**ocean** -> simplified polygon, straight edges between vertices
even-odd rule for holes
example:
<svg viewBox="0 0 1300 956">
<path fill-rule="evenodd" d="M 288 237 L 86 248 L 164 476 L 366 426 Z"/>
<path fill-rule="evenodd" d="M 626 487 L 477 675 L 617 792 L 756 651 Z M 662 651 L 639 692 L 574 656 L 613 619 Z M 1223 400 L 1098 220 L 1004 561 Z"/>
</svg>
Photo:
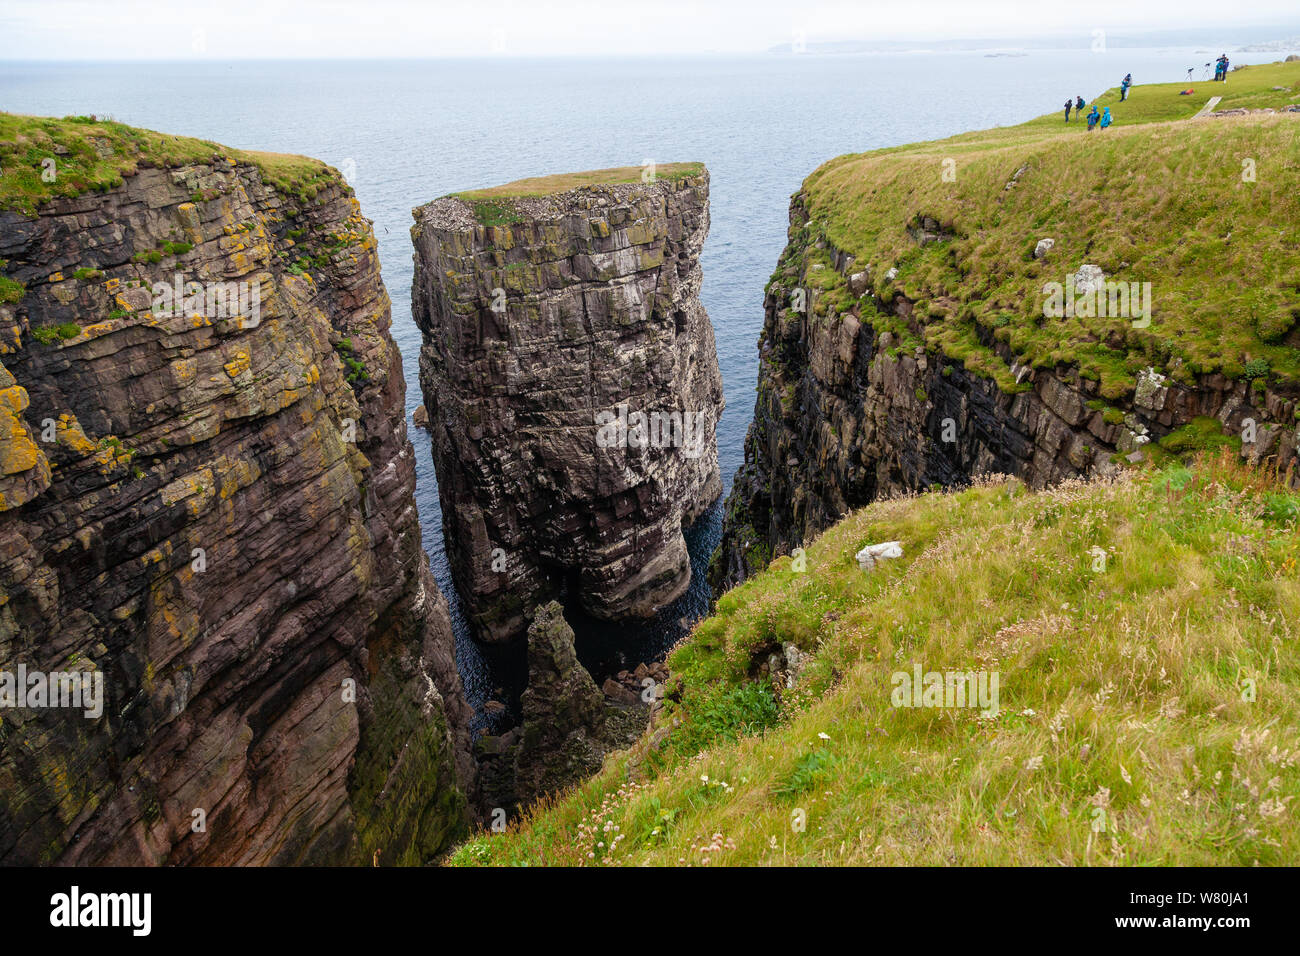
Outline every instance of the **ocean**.
<svg viewBox="0 0 1300 956">
<path fill-rule="evenodd" d="M 1189 66 L 1197 83 L 1218 49 L 1038 50 L 998 56 L 967 52 L 614 59 L 476 59 L 428 61 L 212 61 L 201 58 L 165 63 L 0 63 L 0 110 L 43 115 L 93 114 L 148 128 L 216 140 L 232 147 L 311 155 L 344 170 L 376 232 L 383 274 L 393 303 L 393 334 L 403 356 L 409 414 L 420 402 L 417 369 L 420 335 L 411 318 L 411 208 L 450 192 L 555 172 L 691 160 L 704 161 L 711 172 L 711 232 L 704 250 L 702 299 L 714 326 L 727 407 L 716 434 L 725 487 L 743 460 L 743 441 L 752 413 L 764 287 L 785 243 L 789 197 L 818 165 L 834 156 L 1017 122 L 1060 109 L 1067 97 L 1091 98 L 1132 72 L 1136 84 L 1185 80 Z M 426 433 L 411 427 L 418 472 L 417 499 L 432 567 L 452 606 L 459 668 L 480 729 L 499 729 L 514 721 L 523 678 L 523 647 L 482 647 L 471 638 L 457 601 L 446 560 L 436 482 Z M 720 502 L 687 533 L 695 572 L 690 591 L 655 621 L 635 626 L 575 620 L 580 658 L 597 676 L 661 656 L 708 607 L 711 596 L 702 572 L 721 532 Z M 1232 54 L 1234 64 L 1272 62 L 1278 53 Z M 508 705 L 502 714 L 486 714 L 483 704 L 493 696 Z"/>
</svg>

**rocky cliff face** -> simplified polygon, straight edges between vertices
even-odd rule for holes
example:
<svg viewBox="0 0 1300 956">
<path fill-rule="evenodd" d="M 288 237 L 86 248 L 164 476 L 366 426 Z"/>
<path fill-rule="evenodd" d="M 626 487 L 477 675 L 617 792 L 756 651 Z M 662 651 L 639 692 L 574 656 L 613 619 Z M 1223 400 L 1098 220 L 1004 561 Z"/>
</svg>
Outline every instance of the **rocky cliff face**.
<svg viewBox="0 0 1300 956">
<path fill-rule="evenodd" d="M 984 343 L 1008 363 L 1019 390 L 1011 393 L 938 350 L 900 349 L 890 331 L 876 331 L 873 317 L 884 313 L 916 330 L 911 302 L 898 294 L 886 301 L 871 293 L 872 277 L 818 234 L 799 195 L 791 204 L 789 242 L 766 294 L 755 417 L 747 433 L 745 459 L 728 498 L 723 537 L 709 572 L 716 593 L 764 568 L 774 556 L 792 552 L 849 512 L 887 494 L 958 485 L 977 473 L 1012 473 L 1036 489 L 1069 477 L 1105 472 L 1149 453 L 1148 444 L 1199 418 L 1215 418 L 1228 433 L 1254 438 L 1242 445 L 1243 455 L 1287 469 L 1295 464 L 1297 394 L 1215 374 L 1199 376 L 1193 386 L 1179 384 L 1152 370 L 1139 374 L 1137 388 L 1122 401 L 1099 401 L 1099 384 L 1069 367 L 1029 368 L 1018 365 L 1006 345 L 989 337 Z M 919 223 L 914 235 L 919 245 L 945 241 L 939 223 Z M 869 301 L 870 309 L 825 307 L 842 288 L 852 302 Z"/>
<path fill-rule="evenodd" d="M 630 746 L 642 735 L 663 691 L 661 683 L 652 691 L 650 682 L 636 694 L 626 689 L 609 700 L 576 658 L 573 634 L 557 601 L 538 607 L 527 631 L 528 685 L 521 698 L 522 724 L 498 737 L 483 736 L 475 743 L 479 753 L 484 807 L 491 813 L 501 810 L 512 813 L 544 796 L 557 794 L 599 771 L 607 753 Z"/>
<path fill-rule="evenodd" d="M 577 598 L 588 613 L 606 620 L 648 615 L 680 595 L 689 584 L 690 567 L 682 529 L 721 494 L 714 433 L 723 403 L 712 328 L 698 297 L 701 278 L 699 256 L 708 228 L 708 175 L 701 167 L 656 181 L 584 186 L 543 197 L 478 200 L 446 197 L 415 210 L 414 315 L 424 334 L 420 377 L 430 421 L 449 555 L 468 612 L 481 639 L 507 640 L 521 634 L 534 608 L 562 594 Z"/>
<path fill-rule="evenodd" d="M 119 186 L 43 204 L 38 215 L 0 211 L 0 258 L 14 294 L 0 308 L 0 669 L 103 675 L 103 712 L 93 719 L 66 708 L 0 710 L 0 860 L 8 863 L 159 864 L 419 863 L 437 854 L 464 825 L 474 774 L 446 604 L 426 566 L 413 496 L 414 466 L 404 422 L 404 384 L 369 222 L 335 172 L 310 162 L 295 183 L 270 183 L 282 170 L 227 152 L 163 169 L 128 162 Z"/>
</svg>

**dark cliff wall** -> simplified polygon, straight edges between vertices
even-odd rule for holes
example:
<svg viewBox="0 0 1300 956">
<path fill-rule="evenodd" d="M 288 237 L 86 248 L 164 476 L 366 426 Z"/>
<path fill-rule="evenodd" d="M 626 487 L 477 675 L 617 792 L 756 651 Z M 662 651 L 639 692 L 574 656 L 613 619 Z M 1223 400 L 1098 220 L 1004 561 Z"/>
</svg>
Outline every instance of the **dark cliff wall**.
<svg viewBox="0 0 1300 956">
<path fill-rule="evenodd" d="M 958 485 L 973 475 L 990 472 L 1017 475 L 1034 488 L 1119 467 L 1118 461 L 1199 417 L 1216 418 L 1228 433 L 1242 434 L 1248 418 L 1255 422 L 1255 442 L 1243 445 L 1242 454 L 1286 468 L 1297 458 L 1296 393 L 1211 374 L 1198 376 L 1194 386 L 1179 384 L 1152 370 L 1139 375 L 1136 390 L 1121 400 L 1100 402 L 1099 384 L 1067 366 L 1031 368 L 1018 365 L 1004 342 L 985 341 L 1008 365 L 1019 390 L 1010 392 L 937 350 L 900 349 L 892 332 L 875 328 L 879 315 L 917 332 L 911 303 L 902 295 L 876 296 L 868 273 L 855 271 L 853 260 L 826 242 L 797 194 L 791 205 L 789 241 L 766 293 L 755 416 L 747 434 L 744 459 L 728 499 L 723 538 L 709 571 L 715 592 L 731 586 L 808 541 L 845 514 L 884 494 Z M 796 309 L 795 289 L 805 290 L 804 309 Z M 919 241 L 942 241 L 942 235 L 918 233 Z M 840 312 L 832 303 L 853 303 Z"/>
<path fill-rule="evenodd" d="M 708 176 L 703 172 L 645 183 L 584 187 L 551 196 L 477 204 L 448 196 L 416 210 L 413 313 L 424 334 L 420 380 L 429 414 L 448 548 L 459 591 L 481 638 L 504 641 L 521 635 L 534 608 L 567 590 L 590 613 L 606 620 L 647 615 L 680 595 L 689 584 L 690 564 L 681 529 L 721 494 L 714 433 L 723 405 L 712 327 L 698 297 L 701 278 L 699 256 L 708 228 Z M 602 444 L 598 415 L 676 414 L 692 430 L 628 440 Z M 483 224 L 485 210 L 498 224 Z"/>
<path fill-rule="evenodd" d="M 463 827 L 474 773 L 446 603 L 427 569 L 413 496 L 414 462 L 404 423 L 404 385 L 370 225 L 338 175 L 321 165 L 299 193 L 273 188 L 260 165 L 222 154 L 178 168 L 130 168 L 118 188 L 46 203 L 37 216 L 0 212 L 0 261 L 26 292 L 0 310 L 0 668 L 102 672 L 107 702 L 99 719 L 60 709 L 0 710 L 0 861 L 11 862 L 163 864 L 415 863 L 430 859 Z M 260 320 L 224 318 L 196 302 L 169 315 L 155 308 L 153 282 L 172 283 L 178 273 L 184 281 L 248 283 L 259 291 Z M 206 815 L 204 832 L 194 832 L 195 809 Z"/>
</svg>

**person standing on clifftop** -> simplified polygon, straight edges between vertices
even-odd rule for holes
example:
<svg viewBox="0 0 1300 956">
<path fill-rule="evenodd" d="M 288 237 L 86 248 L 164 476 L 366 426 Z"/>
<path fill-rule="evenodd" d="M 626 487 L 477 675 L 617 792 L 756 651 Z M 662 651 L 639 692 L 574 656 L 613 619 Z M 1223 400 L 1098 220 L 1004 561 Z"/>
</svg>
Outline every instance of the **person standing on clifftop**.
<svg viewBox="0 0 1300 956">
<path fill-rule="evenodd" d="M 1100 120 L 1100 125 L 1103 130 L 1109 127 L 1112 123 L 1112 118 L 1109 107 L 1105 107 Z"/>
<path fill-rule="evenodd" d="M 1132 83 L 1131 73 L 1127 73 L 1120 86 L 1121 102 L 1125 101 L 1127 97 L 1127 93 Z"/>
<path fill-rule="evenodd" d="M 1065 122 L 1069 122 L 1071 110 L 1073 106 L 1073 101 L 1068 98 L 1064 105 L 1065 117 Z"/>
<path fill-rule="evenodd" d="M 1075 105 L 1076 113 L 1082 112 L 1086 104 L 1082 96 L 1077 96 Z"/>
<path fill-rule="evenodd" d="M 1094 130 L 1100 118 L 1098 113 L 1096 104 L 1093 104 L 1091 111 L 1087 114 L 1087 130 L 1090 132 Z"/>
</svg>

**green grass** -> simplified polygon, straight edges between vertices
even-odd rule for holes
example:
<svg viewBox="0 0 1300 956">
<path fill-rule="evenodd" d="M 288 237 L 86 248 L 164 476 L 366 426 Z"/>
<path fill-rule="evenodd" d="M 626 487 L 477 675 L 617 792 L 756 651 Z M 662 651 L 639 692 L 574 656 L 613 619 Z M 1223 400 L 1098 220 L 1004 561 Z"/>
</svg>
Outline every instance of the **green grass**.
<svg viewBox="0 0 1300 956">
<path fill-rule="evenodd" d="M 345 379 L 349 384 L 369 382 L 370 378 L 367 369 L 362 361 L 348 354 L 340 354 L 347 369 Z"/>
<path fill-rule="evenodd" d="M 1084 377 L 1099 381 L 1104 398 L 1120 398 L 1133 388 L 1136 372 L 1150 364 L 1186 384 L 1211 371 L 1237 378 L 1266 371 L 1272 381 L 1300 382 L 1300 114 L 1189 120 L 1211 94 L 1224 96 L 1219 109 L 1277 107 L 1300 100 L 1300 62 L 1254 67 L 1232 74 L 1227 84 L 1196 84 L 1195 96 L 1177 96 L 1182 84 L 1138 85 L 1122 105 L 1115 90 L 1098 98 L 1117 118 L 1113 129 L 1091 133 L 1056 112 L 1024 124 L 837 158 L 810 174 L 799 195 L 811 221 L 795 235 L 773 281 L 787 290 L 801 284 L 816 289 L 814 311 L 828 316 L 859 308 L 831 263 L 825 244 L 856 256 L 853 270 L 872 267 L 872 292 L 887 304 L 900 294 L 917 303 L 917 317 L 910 324 L 865 308 L 865 319 L 968 363 L 1009 391 L 1017 390 L 1006 363 L 988 344 L 1004 342 L 1021 363 L 1040 367 L 1077 366 Z M 1152 283 L 1153 316 L 1144 329 L 1124 317 L 1045 319 L 1043 285 L 1070 276 L 1084 263 L 1099 265 L 1111 280 Z M 921 216 L 935 219 L 950 237 L 921 247 L 912 233 Z M 1054 238 L 1052 251 L 1040 261 L 1031 255 L 1037 240 Z M 1243 180 L 1247 159 L 1255 178 Z"/>
<path fill-rule="evenodd" d="M 480 200 L 476 200 L 471 203 L 476 221 L 485 226 L 497 226 L 514 224 L 522 221 L 522 217 L 506 202 Z"/>
<path fill-rule="evenodd" d="M 63 340 L 68 340 L 76 337 L 81 331 L 80 326 L 74 323 L 64 323 L 58 325 L 36 328 L 31 330 L 31 336 L 39 342 L 46 345 L 51 345 Z"/>
<path fill-rule="evenodd" d="M 461 192 L 451 195 L 469 201 L 549 196 L 586 186 L 613 185 L 641 182 L 644 170 L 642 166 L 629 166 L 528 178 L 493 187 Z M 660 164 L 655 167 L 656 179 L 676 180 L 700 174 L 705 166 L 698 162 Z"/>
<path fill-rule="evenodd" d="M 1299 858 L 1300 720 L 1300 496 L 1225 451 L 1130 472 L 1115 481 L 1072 482 L 1035 494 L 1013 479 L 989 479 L 963 491 L 880 501 L 845 518 L 808 546 L 804 574 L 786 556 L 721 598 L 717 607 L 670 656 L 670 700 L 652 735 L 607 760 L 601 773 L 567 793 L 537 805 L 504 834 L 478 833 L 450 858 L 457 865 L 834 865 L 1220 865 L 1283 864 Z M 998 672 L 999 712 L 988 718 L 969 708 L 893 707 L 893 674 L 911 671 L 914 661 L 925 669 Z M 810 655 L 792 690 L 768 681 L 757 666 L 783 643 Z M 852 557 L 865 543 L 900 539 L 906 554 L 863 574 Z"/>
<path fill-rule="evenodd" d="M 345 185 L 338 171 L 314 159 L 292 155 L 231 149 L 210 141 L 158 133 L 109 120 L 90 117 L 46 118 L 0 112 L 0 207 L 34 215 L 42 203 L 58 197 L 74 197 L 87 192 L 106 191 L 122 184 L 123 177 L 131 175 L 141 166 L 171 167 L 210 162 L 215 155 L 258 166 L 264 180 L 284 195 L 303 200 L 313 199 L 325 185 Z"/>
<path fill-rule="evenodd" d="M 24 284 L 18 281 L 10 279 L 0 275 L 0 304 L 16 303 L 22 299 L 26 292 L 26 288 Z"/>
</svg>

